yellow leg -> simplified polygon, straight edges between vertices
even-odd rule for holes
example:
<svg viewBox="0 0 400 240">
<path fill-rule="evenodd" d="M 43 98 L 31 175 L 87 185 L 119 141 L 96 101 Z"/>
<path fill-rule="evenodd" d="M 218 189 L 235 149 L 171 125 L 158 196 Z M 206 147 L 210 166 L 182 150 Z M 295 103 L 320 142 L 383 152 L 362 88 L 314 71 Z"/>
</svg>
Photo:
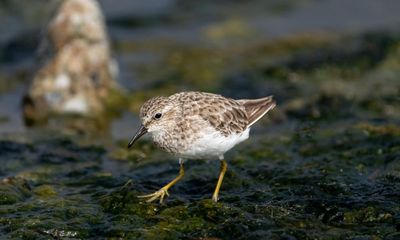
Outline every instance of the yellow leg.
<svg viewBox="0 0 400 240">
<path fill-rule="evenodd" d="M 169 195 L 168 191 L 170 187 L 171 187 L 179 181 L 184 175 L 184 168 L 183 163 L 180 163 L 180 168 L 179 175 L 169 183 L 163 187 L 159 190 L 151 194 L 139 196 L 137 197 L 142 198 L 150 198 L 145 201 L 150 202 L 152 202 L 157 199 L 160 198 L 160 203 L 162 203 L 166 194 L 168 197 Z"/>
<path fill-rule="evenodd" d="M 212 198 L 213 201 L 216 202 L 218 201 L 218 197 L 220 188 L 221 187 L 224 176 L 227 169 L 227 163 L 225 161 L 221 159 L 220 172 L 219 178 L 213 195 Z"/>
</svg>

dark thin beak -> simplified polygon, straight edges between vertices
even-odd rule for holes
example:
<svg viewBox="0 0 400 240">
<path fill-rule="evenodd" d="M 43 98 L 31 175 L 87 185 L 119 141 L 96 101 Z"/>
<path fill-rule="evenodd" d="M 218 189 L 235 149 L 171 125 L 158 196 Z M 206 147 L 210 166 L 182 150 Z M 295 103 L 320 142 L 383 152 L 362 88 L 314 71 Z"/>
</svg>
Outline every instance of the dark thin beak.
<svg viewBox="0 0 400 240">
<path fill-rule="evenodd" d="M 133 144 L 143 135 L 147 133 L 147 128 L 145 128 L 142 124 L 141 126 L 136 133 L 132 138 L 129 143 L 128 146 L 128 148 L 132 147 Z"/>
</svg>

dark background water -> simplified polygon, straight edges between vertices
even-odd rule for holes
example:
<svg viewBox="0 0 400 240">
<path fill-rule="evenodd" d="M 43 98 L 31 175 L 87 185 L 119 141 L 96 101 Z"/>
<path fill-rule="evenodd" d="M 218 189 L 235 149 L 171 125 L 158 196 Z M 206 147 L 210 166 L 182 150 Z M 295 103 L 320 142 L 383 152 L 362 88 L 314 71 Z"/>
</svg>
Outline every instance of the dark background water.
<svg viewBox="0 0 400 240">
<path fill-rule="evenodd" d="M 237 0 L 209 1 L 160 0 L 142 1 L 100 1 L 106 20 L 113 53 L 118 62 L 120 74 L 118 80 L 125 94 L 115 107 L 117 112 L 106 125 L 86 122 L 89 133 L 78 133 L 67 130 L 68 120 L 29 129 L 24 124 L 20 108 L 21 100 L 35 71 L 37 47 L 55 3 L 42 0 L 31 2 L 2 0 L 0 4 L 0 160 L 0 234 L 6 238 L 23 239 L 75 239 L 97 238 L 154 239 L 199 239 L 204 238 L 239 239 L 398 239 L 400 226 L 400 98 L 400 2 L 395 0 L 299 0 L 241 1 Z M 229 170 L 222 188 L 220 204 L 213 204 L 209 199 L 218 175 L 218 163 L 214 161 L 192 161 L 187 163 L 187 174 L 183 181 L 170 190 L 171 195 L 164 205 L 141 203 L 135 195 L 155 191 L 178 173 L 177 160 L 160 152 L 145 138 L 131 151 L 126 151 L 126 143 L 139 125 L 138 108 L 147 98 L 184 90 L 211 91 L 235 98 L 259 97 L 274 94 L 279 106 L 253 128 L 251 138 L 228 153 Z"/>
</svg>

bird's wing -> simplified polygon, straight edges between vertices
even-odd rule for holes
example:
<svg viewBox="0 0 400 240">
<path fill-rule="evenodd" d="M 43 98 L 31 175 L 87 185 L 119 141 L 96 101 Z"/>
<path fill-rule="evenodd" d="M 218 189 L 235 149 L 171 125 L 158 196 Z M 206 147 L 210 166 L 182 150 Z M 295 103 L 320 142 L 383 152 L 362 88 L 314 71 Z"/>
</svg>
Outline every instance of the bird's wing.
<svg viewBox="0 0 400 240">
<path fill-rule="evenodd" d="M 224 135 L 226 136 L 232 133 L 239 133 L 245 130 L 248 125 L 248 116 L 244 106 L 232 99 L 223 97 L 224 96 L 209 93 L 191 92 L 186 92 L 179 97 L 182 107 L 182 111 L 185 116 L 192 116 L 197 115 L 209 123 L 213 127 Z"/>
</svg>

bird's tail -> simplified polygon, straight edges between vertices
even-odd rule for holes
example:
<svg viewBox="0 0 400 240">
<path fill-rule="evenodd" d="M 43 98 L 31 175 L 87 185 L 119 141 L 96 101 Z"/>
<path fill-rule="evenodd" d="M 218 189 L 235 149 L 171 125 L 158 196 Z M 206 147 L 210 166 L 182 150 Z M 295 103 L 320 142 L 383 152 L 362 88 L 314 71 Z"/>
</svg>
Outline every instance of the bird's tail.
<svg viewBox="0 0 400 240">
<path fill-rule="evenodd" d="M 247 127 L 249 127 L 259 120 L 262 117 L 270 110 L 274 108 L 276 106 L 276 102 L 273 100 L 273 96 L 268 96 L 268 97 L 257 99 L 241 99 L 237 101 L 242 104 L 244 106 L 248 116 L 249 123 Z"/>
</svg>

